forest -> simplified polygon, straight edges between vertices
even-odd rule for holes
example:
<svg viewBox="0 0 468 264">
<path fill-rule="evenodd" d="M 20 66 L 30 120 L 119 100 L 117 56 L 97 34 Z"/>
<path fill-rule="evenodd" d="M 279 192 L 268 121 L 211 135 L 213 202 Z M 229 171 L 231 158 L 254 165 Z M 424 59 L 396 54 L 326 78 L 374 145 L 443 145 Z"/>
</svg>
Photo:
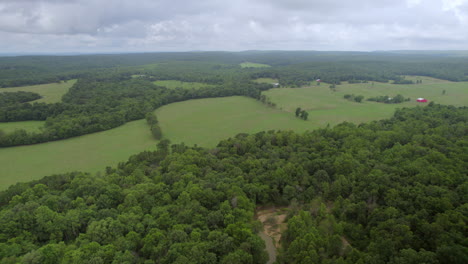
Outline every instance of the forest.
<svg viewBox="0 0 468 264">
<path fill-rule="evenodd" d="M 144 118 L 146 114 L 166 104 L 190 99 L 242 95 L 262 100 L 261 92 L 274 87 L 270 84 L 253 82 L 257 78 L 277 78 L 283 87 L 299 87 L 310 84 L 318 78 L 334 87 L 345 81 L 351 83 L 372 81 L 402 83 L 406 81 L 401 75 L 419 75 L 435 77 L 455 81 L 468 81 L 468 64 L 463 57 L 447 57 L 438 55 L 396 54 L 373 52 L 256 52 L 213 52 L 126 54 L 74 56 L 29 56 L 0 58 L 0 87 L 6 87 L 64 81 L 75 78 L 79 79 L 63 97 L 62 101 L 52 104 L 29 102 L 40 97 L 28 93 L 27 101 L 24 93 L 14 95 L 16 99 L 11 99 L 9 93 L 0 93 L 0 122 L 9 122 L 35 120 L 46 121 L 44 129 L 39 132 L 29 132 L 21 129 L 8 134 L 0 131 L 0 147 L 35 144 L 78 136 L 114 128 L 130 121 Z M 151 83 L 158 80 L 171 80 L 206 83 L 207 87 L 199 89 L 168 89 Z M 255 61 L 273 66 L 265 68 L 240 68 L 239 63 L 244 61 Z M 354 99 L 363 100 L 358 96 Z"/>
<path fill-rule="evenodd" d="M 288 206 L 287 228 L 277 263 L 466 263 L 468 259 L 468 241 L 466 236 L 467 204 L 467 134 L 468 108 L 439 105 L 432 103 L 425 107 L 399 109 L 390 119 L 358 125 L 347 123 L 300 134 L 286 131 L 269 131 L 250 135 L 244 134 L 222 141 L 213 149 L 190 147 L 161 140 L 156 151 L 139 153 L 116 167 L 107 167 L 105 174 L 74 173 L 50 176 L 28 183 L 19 183 L 0 193 L 0 263 L 265 263 L 267 259 L 263 242 L 257 234 L 261 226 L 254 218 L 255 208 L 261 205 Z"/>
<path fill-rule="evenodd" d="M 270 78 L 278 81 L 281 87 L 315 86 L 317 78 L 334 88 L 327 91 L 334 94 L 342 82 L 363 83 L 378 82 L 416 86 L 421 81 L 406 80 L 402 75 L 416 75 L 454 81 L 468 81 L 468 63 L 466 58 L 434 54 L 371 52 L 246 51 L 242 52 L 211 52 L 123 54 L 68 56 L 25 56 L 0 58 L 0 122 L 44 121 L 44 127 L 34 132 L 20 129 L 10 133 L 0 132 L 0 148 L 59 140 L 111 129 L 133 120 L 145 119 L 152 134 L 158 141 L 156 151 L 144 151 L 98 173 L 74 172 L 47 176 L 38 180 L 16 183 L 0 193 L 0 263 L 226 263 L 266 263 L 268 259 L 264 241 L 258 236 L 263 227 L 255 215 L 259 208 L 284 208 L 287 228 L 282 235 L 276 263 L 363 264 L 468 263 L 467 221 L 468 217 L 468 108 L 431 103 L 413 108 L 400 108 L 388 119 L 358 124 L 347 122 L 302 133 L 287 131 L 265 131 L 253 134 L 242 133 L 221 141 L 212 149 L 167 141 L 154 110 L 164 105 L 192 99 L 246 95 L 274 109 L 278 105 L 261 92 L 275 87 L 270 83 L 255 82 L 256 78 Z M 78 79 L 58 103 L 39 103 L 40 94 L 28 92 L 7 92 L 9 87 L 65 81 Z M 401 103 L 409 99 L 398 94 L 389 101 L 388 95 L 365 98 L 358 94 L 345 94 L 340 100 L 362 107 L 368 100 L 385 103 Z M 162 80 L 194 82 L 208 85 L 190 89 L 163 87 L 154 83 Z M 295 105 L 289 116 L 307 120 L 313 112 Z M 242 68 L 239 64 L 246 61 L 269 65 L 261 68 Z"/>
</svg>

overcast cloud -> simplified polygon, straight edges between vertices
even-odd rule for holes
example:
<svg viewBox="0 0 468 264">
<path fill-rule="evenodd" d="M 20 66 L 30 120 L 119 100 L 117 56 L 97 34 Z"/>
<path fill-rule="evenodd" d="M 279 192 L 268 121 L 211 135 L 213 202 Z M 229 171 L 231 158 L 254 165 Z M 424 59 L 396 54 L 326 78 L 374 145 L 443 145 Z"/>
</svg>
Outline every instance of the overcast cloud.
<svg viewBox="0 0 468 264">
<path fill-rule="evenodd" d="M 73 52 L 124 52 L 157 51 L 224 50 L 365 50 L 468 50 L 468 0 L 258 0 L 203 0 L 199 1 L 189 0 L 0 0 L 0 53 Z"/>
</svg>

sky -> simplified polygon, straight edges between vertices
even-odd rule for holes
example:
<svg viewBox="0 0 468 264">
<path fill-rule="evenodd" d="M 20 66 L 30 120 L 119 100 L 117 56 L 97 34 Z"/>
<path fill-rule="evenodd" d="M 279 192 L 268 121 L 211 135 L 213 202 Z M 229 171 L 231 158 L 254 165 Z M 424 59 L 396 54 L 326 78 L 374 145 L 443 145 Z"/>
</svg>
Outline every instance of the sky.
<svg viewBox="0 0 468 264">
<path fill-rule="evenodd" d="M 233 0 L 229 1 L 223 0 L 0 0 L 0 53 L 97 53 L 165 51 L 221 50 L 230 51 L 253 50 L 316 50 L 363 51 L 386 50 L 468 50 L 468 0 Z"/>
</svg>

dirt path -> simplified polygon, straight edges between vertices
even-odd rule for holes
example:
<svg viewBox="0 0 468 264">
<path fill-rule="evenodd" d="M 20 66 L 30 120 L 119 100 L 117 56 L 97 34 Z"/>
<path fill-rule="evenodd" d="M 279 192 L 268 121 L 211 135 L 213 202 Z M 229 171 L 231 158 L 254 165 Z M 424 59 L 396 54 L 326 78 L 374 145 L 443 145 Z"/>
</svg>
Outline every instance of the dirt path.
<svg viewBox="0 0 468 264">
<path fill-rule="evenodd" d="M 280 242 L 282 233 L 286 230 L 287 226 L 285 222 L 286 216 L 286 212 L 284 207 L 270 207 L 266 208 L 257 208 L 256 214 L 256 218 L 263 224 L 263 230 L 258 235 L 265 241 L 266 247 L 267 252 L 269 256 L 268 264 L 273 264 L 276 260 L 277 250 L 280 246 Z"/>
</svg>

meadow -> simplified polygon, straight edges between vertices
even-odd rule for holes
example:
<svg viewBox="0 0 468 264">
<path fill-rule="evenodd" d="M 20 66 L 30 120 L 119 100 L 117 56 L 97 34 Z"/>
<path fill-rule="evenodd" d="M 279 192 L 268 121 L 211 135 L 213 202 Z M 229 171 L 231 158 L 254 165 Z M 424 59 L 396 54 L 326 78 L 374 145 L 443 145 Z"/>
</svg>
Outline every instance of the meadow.
<svg viewBox="0 0 468 264">
<path fill-rule="evenodd" d="M 231 97 L 199 99 L 169 104 L 160 108 L 155 111 L 164 137 L 175 143 L 195 144 L 205 147 L 215 147 L 220 140 L 232 137 L 239 133 L 252 133 L 271 130 L 291 130 L 299 132 L 340 123 L 344 121 L 359 123 L 391 117 L 396 108 L 426 105 L 414 101 L 418 97 L 424 97 L 437 103 L 468 106 L 468 83 L 461 83 L 424 79 L 423 84 L 407 85 L 396 85 L 384 83 L 341 84 L 333 92 L 325 82 L 318 86 L 312 86 L 301 88 L 283 88 L 273 89 L 263 92 L 273 102 L 277 104 L 276 108 L 269 107 L 252 98 L 237 96 Z M 128 123 L 120 127 L 106 131 L 59 141 L 27 146 L 22 146 L 0 149 L 0 190 L 18 181 L 26 181 L 57 173 L 76 171 L 96 172 L 101 171 L 107 166 L 114 166 L 119 162 L 127 160 L 129 156 L 145 150 L 154 149 L 157 141 L 152 138 L 148 126 L 143 119 Z M 413 98 L 410 102 L 398 104 L 387 104 L 364 101 L 359 103 L 343 99 L 344 94 L 362 95 L 366 97 L 385 95 L 393 96 L 397 94 Z M 27 122 L 0 123 L 0 130 L 11 131 L 17 128 L 24 128 L 28 130 L 39 130 L 42 122 L 27 121 Z M 309 119 L 305 121 L 295 117 L 294 112 L 298 106 L 309 112 Z"/>
<path fill-rule="evenodd" d="M 154 83 L 154 84 L 159 86 L 163 86 L 169 89 L 174 89 L 178 88 L 187 89 L 198 89 L 204 87 L 213 87 L 213 85 L 204 83 L 196 82 L 186 82 L 175 80 L 160 80 L 152 82 Z"/>
<path fill-rule="evenodd" d="M 270 65 L 257 63 L 249 62 L 244 62 L 239 65 L 243 68 L 258 68 L 271 67 Z"/>
<path fill-rule="evenodd" d="M 178 143 L 183 142 L 188 145 L 196 144 L 205 147 L 215 147 L 220 140 L 234 136 L 239 133 L 254 133 L 262 131 L 275 130 L 287 130 L 302 131 L 311 130 L 318 126 L 313 122 L 303 121 L 291 114 L 274 108 L 269 107 L 251 98 L 235 96 L 234 97 L 199 99 L 175 103 L 164 106 L 155 111 L 159 121 L 160 126 L 163 132 L 163 137 L 171 140 L 172 143 Z"/>
<path fill-rule="evenodd" d="M 117 128 L 105 131 L 68 139 L 34 145 L 5 148 L 0 148 L 0 191 L 8 187 L 8 186 L 17 182 L 23 182 L 41 178 L 48 175 L 76 171 L 93 172 L 104 171 L 106 166 L 116 166 L 118 162 L 122 162 L 127 161 L 129 156 L 145 150 L 155 150 L 157 141 L 152 138 L 149 128 L 145 120 L 140 120 L 131 122 Z"/>
<path fill-rule="evenodd" d="M 254 82 L 261 83 L 268 83 L 270 84 L 275 83 L 279 83 L 279 80 L 278 79 L 270 78 L 258 78 L 254 80 Z"/>
<path fill-rule="evenodd" d="M 17 122 L 0 122 L 0 130 L 6 133 L 10 133 L 16 131 L 14 130 L 22 129 L 26 130 L 28 132 L 40 132 L 41 126 L 42 128 L 45 122 L 46 121 L 21 121 Z"/>
<path fill-rule="evenodd" d="M 416 103 L 416 98 L 423 97 L 436 103 L 453 105 L 458 106 L 468 106 L 468 82 L 450 82 L 431 78 L 429 79 L 423 79 L 423 84 L 403 85 L 398 85 L 387 83 L 380 83 L 374 82 L 355 84 L 344 83 L 336 86 L 335 91 L 329 88 L 329 84 L 313 85 L 301 88 L 277 88 L 262 92 L 282 110 L 292 113 L 299 107 L 308 111 L 310 120 L 319 124 L 322 126 L 327 124 L 334 125 L 345 121 L 359 123 L 391 117 L 396 108 L 419 106 L 426 105 L 423 103 Z M 398 104 L 388 104 L 366 101 L 366 98 L 377 96 L 387 95 L 392 97 L 398 94 L 411 98 L 411 101 Z M 347 100 L 342 97 L 346 94 L 364 95 L 365 99 L 360 103 Z"/>
<path fill-rule="evenodd" d="M 69 88 L 71 88 L 76 81 L 77 80 L 70 80 L 66 82 L 53 83 L 37 85 L 17 87 L 7 88 L 0 88 L 0 92 L 15 92 L 19 91 L 34 92 L 39 94 L 43 97 L 32 102 L 55 103 L 61 101 L 64 94 L 68 92 Z"/>
</svg>

